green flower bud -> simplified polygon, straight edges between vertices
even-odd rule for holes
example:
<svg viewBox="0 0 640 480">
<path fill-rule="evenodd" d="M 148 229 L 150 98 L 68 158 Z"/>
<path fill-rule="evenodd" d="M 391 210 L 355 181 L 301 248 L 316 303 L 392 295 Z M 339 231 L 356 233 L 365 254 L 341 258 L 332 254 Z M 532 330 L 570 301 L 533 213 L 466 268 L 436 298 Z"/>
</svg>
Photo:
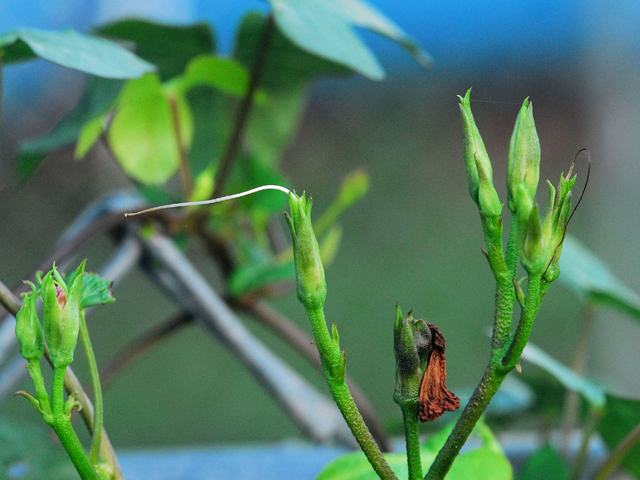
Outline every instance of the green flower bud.
<svg viewBox="0 0 640 480">
<path fill-rule="evenodd" d="M 540 145 L 533 116 L 533 108 L 529 98 L 525 99 L 518 115 L 510 141 L 507 172 L 508 208 L 514 213 L 517 207 L 516 202 L 517 190 L 520 184 L 524 183 L 530 198 L 534 198 L 535 196 L 539 179 Z"/>
<path fill-rule="evenodd" d="M 517 223 L 516 238 L 516 244 L 518 248 L 518 252 L 523 266 L 530 274 L 538 272 L 546 267 L 545 261 L 546 259 L 545 244 L 542 232 L 542 225 L 540 219 L 538 206 L 534 202 L 533 198 L 530 197 L 525 182 L 521 182 L 516 194 L 516 219 Z"/>
<path fill-rule="evenodd" d="M 460 106 L 463 122 L 464 135 L 463 148 L 470 195 L 483 213 L 489 217 L 495 217 L 500 215 L 502 207 L 492 181 L 492 166 L 487 152 L 474 120 L 470 105 L 470 89 L 464 97 L 459 96 L 461 101 Z"/>
<path fill-rule="evenodd" d="M 44 327 L 45 337 L 50 349 L 50 357 L 54 367 L 61 367 L 69 365 L 73 360 L 74 352 L 78 337 L 80 308 L 85 262 L 83 261 L 71 278 L 68 287 L 57 271 L 55 267 L 46 275 L 43 282 L 44 316 Z"/>
<path fill-rule="evenodd" d="M 394 392 L 394 401 L 400 405 L 405 402 L 415 402 L 419 401 L 421 380 L 428 365 L 431 348 L 432 334 L 426 322 L 420 319 L 413 319 L 412 311 L 403 317 L 399 306 L 397 304 L 394 331 L 394 347 L 396 359 L 396 386 Z"/>
<path fill-rule="evenodd" d="M 34 284 L 30 282 L 24 282 L 31 286 L 32 293 L 22 293 L 21 295 L 24 299 L 21 309 L 16 315 L 16 336 L 19 342 L 21 355 L 30 363 L 37 363 L 44 354 L 44 344 L 42 328 L 36 310 L 36 301 L 37 297 L 36 288 Z"/>
<path fill-rule="evenodd" d="M 304 193 L 300 198 L 292 192 L 289 197 L 291 216 L 285 214 L 292 233 L 294 256 L 294 261 L 296 269 L 297 289 L 297 297 L 306 308 L 317 308 L 323 306 L 327 291 L 324 272 L 317 241 L 310 218 L 312 203 L 311 199 L 307 201 Z"/>
</svg>

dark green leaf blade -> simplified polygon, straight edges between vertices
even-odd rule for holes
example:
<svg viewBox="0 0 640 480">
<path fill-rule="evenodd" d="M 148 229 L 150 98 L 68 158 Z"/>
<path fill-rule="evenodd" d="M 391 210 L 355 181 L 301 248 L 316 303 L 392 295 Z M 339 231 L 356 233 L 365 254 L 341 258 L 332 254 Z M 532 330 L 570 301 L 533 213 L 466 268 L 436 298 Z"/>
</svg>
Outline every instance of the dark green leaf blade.
<svg viewBox="0 0 640 480">
<path fill-rule="evenodd" d="M 598 427 L 598 431 L 609 448 L 613 449 L 636 427 L 640 424 L 640 400 L 622 398 L 611 395 L 607 395 L 607 407 L 603 418 Z M 623 466 L 633 473 L 636 478 L 640 479 L 640 443 L 636 443 L 629 451 L 621 462 Z"/>
<path fill-rule="evenodd" d="M 147 72 L 153 71 L 155 66 L 143 60 L 124 48 L 112 42 L 100 38 L 84 35 L 73 30 L 55 31 L 32 29 L 20 29 L 0 37 L 0 46 L 6 50 L 5 63 L 28 60 L 37 57 L 57 64 L 62 66 L 105 78 L 119 79 L 136 78 Z"/>
<path fill-rule="evenodd" d="M 158 73 L 163 81 L 182 73 L 190 59 L 202 54 L 213 54 L 216 48 L 214 34 L 210 26 L 205 23 L 198 23 L 184 26 L 180 25 L 168 25 L 156 23 L 140 19 L 128 19 L 97 27 L 96 32 L 101 35 L 112 38 L 134 42 L 136 54 L 148 61 L 158 66 Z"/>
<path fill-rule="evenodd" d="M 569 473 L 566 463 L 550 445 L 546 445 L 533 454 L 516 477 L 517 480 L 538 480 L 543 477 L 546 480 L 567 480 Z"/>
</svg>

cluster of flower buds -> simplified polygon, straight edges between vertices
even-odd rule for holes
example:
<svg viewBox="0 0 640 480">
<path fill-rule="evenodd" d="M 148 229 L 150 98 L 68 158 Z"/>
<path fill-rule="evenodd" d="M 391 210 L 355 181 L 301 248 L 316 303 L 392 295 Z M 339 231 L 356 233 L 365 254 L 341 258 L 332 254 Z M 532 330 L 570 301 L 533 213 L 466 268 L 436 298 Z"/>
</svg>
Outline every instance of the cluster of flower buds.
<svg viewBox="0 0 640 480">
<path fill-rule="evenodd" d="M 36 301 L 38 294 L 36 286 L 29 282 L 33 292 L 21 294 L 24 298 L 23 304 L 16 317 L 16 335 L 20 344 L 21 354 L 29 363 L 36 363 L 44 354 L 43 348 L 45 338 L 49 347 L 51 359 L 54 367 L 63 367 L 69 365 L 73 360 L 74 353 L 78 338 L 80 306 L 83 284 L 85 262 L 82 262 L 74 274 L 66 282 L 57 271 L 55 266 L 38 282 L 40 287 L 39 294 L 43 301 L 44 337 L 36 309 Z"/>
<path fill-rule="evenodd" d="M 567 177 L 561 176 L 560 183 L 556 190 L 548 181 L 549 191 L 549 199 L 544 219 L 541 220 L 535 197 L 539 180 L 540 146 L 533 116 L 533 106 L 526 98 L 518 115 L 510 142 L 508 157 L 507 177 L 508 207 L 512 213 L 517 226 L 516 233 L 516 243 L 522 264 L 529 274 L 543 275 L 546 281 L 551 282 L 559 276 L 558 264 L 565 230 L 570 216 L 571 200 L 571 190 L 575 182 L 575 176 L 571 179 L 571 172 Z M 461 108 L 464 127 L 464 153 L 470 192 L 480 211 L 487 217 L 499 216 L 502 208 L 492 182 L 490 161 L 472 115 L 470 107 L 470 89 L 464 98 L 461 97 Z"/>
</svg>

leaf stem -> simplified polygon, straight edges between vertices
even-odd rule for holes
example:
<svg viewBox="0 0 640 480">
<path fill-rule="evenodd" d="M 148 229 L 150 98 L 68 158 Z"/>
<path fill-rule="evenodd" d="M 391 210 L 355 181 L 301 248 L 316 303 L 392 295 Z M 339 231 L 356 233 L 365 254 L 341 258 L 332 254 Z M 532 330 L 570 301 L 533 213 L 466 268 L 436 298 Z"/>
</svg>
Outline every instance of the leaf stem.
<svg viewBox="0 0 640 480">
<path fill-rule="evenodd" d="M 403 417 L 405 434 L 407 457 L 409 476 L 409 480 L 420 480 L 423 476 L 420 452 L 419 429 L 418 415 L 419 409 L 419 403 L 417 400 L 414 402 L 404 402 L 401 406 Z"/>
<path fill-rule="evenodd" d="M 616 447 L 611 453 L 609 457 L 597 472 L 593 478 L 593 480 L 606 480 L 617 467 L 629 452 L 640 440 L 640 425 L 638 423 Z"/>
<path fill-rule="evenodd" d="M 268 47 L 274 30 L 275 24 L 272 14 L 268 14 L 266 18 L 257 52 L 255 61 L 251 73 L 250 81 L 247 92 L 239 108 L 234 127 L 221 160 L 215 179 L 214 188 L 211 198 L 219 197 L 222 193 L 231 171 L 231 167 L 237 155 L 241 142 L 245 127 L 249 118 L 254 98 L 268 55 Z"/>
<path fill-rule="evenodd" d="M 64 382 L 66 366 L 54 368 L 52 395 L 53 413 L 53 420 L 51 425 L 57 435 L 80 476 L 84 480 L 98 480 L 98 477 L 90 461 L 71 424 L 70 418 L 70 414 L 65 413 L 64 390 Z"/>
<path fill-rule="evenodd" d="M 602 418 L 604 413 L 604 408 L 592 407 L 589 411 L 587 423 L 584 429 L 582 441 L 576 457 L 572 471 L 570 476 L 570 480 L 579 480 L 587 457 L 590 441 Z"/>
<path fill-rule="evenodd" d="M 102 439 L 103 415 L 103 401 L 99 374 L 94 352 L 90 340 L 86 323 L 85 314 L 85 309 L 82 309 L 80 313 L 79 334 L 84 351 L 88 366 L 93 393 L 94 407 L 94 427 L 92 435 L 92 442 L 89 457 L 90 461 L 93 465 L 97 465 L 99 461 L 99 456 Z"/>
<path fill-rule="evenodd" d="M 393 480 L 398 479 L 387 462 L 366 425 L 349 391 L 344 374 L 344 359 L 343 354 L 330 335 L 326 323 L 323 307 L 304 304 L 312 327 L 326 379 L 332 396 L 357 442 L 379 477 L 384 480 L 388 479 Z"/>
</svg>

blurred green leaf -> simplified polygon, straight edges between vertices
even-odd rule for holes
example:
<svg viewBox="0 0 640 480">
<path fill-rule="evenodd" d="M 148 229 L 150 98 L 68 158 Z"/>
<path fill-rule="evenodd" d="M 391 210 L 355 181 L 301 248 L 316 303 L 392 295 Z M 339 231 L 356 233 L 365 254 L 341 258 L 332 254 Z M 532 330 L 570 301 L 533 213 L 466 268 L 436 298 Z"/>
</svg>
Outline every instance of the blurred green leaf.
<svg viewBox="0 0 640 480">
<path fill-rule="evenodd" d="M 213 54 L 216 48 L 214 36 L 210 26 L 204 22 L 185 26 L 161 24 L 139 19 L 129 19 L 97 27 L 96 32 L 107 37 L 134 42 L 135 46 L 134 51 L 141 57 L 157 65 L 160 78 L 166 80 L 182 73 L 190 59 L 202 54 Z"/>
<path fill-rule="evenodd" d="M 278 261 L 274 259 L 267 260 L 240 267 L 234 271 L 229 280 L 229 286 L 230 292 L 233 296 L 240 297 L 244 294 L 258 290 L 267 286 L 280 282 L 292 280 L 295 276 L 295 267 L 292 259 L 287 259 L 283 261 Z"/>
<path fill-rule="evenodd" d="M 529 458 L 524 466 L 517 476 L 516 480 L 538 480 L 542 478 L 546 480 L 567 480 L 569 475 L 568 469 L 566 463 L 550 445 L 546 445 L 537 451 Z"/>
<path fill-rule="evenodd" d="M 99 138 L 103 131 L 103 126 L 105 118 L 104 115 L 100 115 L 84 124 L 79 133 L 74 156 L 76 159 L 80 159 L 84 158 L 91 148 Z"/>
<path fill-rule="evenodd" d="M 464 453 L 457 457 L 447 475 L 447 480 L 511 480 L 513 476 L 512 468 L 497 440 L 489 428 L 484 422 L 480 421 L 476 426 L 472 435 L 478 435 L 483 443 L 481 447 Z M 318 475 L 317 480 L 374 480 L 378 477 L 362 452 L 345 454 L 331 463 Z M 431 437 L 421 447 L 421 456 L 424 472 L 426 472 L 453 428 L 453 423 Z M 408 477 L 406 455 L 402 454 L 384 454 L 385 458 L 400 480 Z"/>
<path fill-rule="evenodd" d="M 185 92 L 197 86 L 210 86 L 230 95 L 241 98 L 247 94 L 250 80 L 249 73 L 245 67 L 236 60 L 212 55 L 202 55 L 190 61 L 185 71 L 184 75 L 176 79 L 176 87 Z M 260 90 L 255 93 L 255 100 L 259 103 L 264 103 L 267 97 L 264 91 Z"/>
<path fill-rule="evenodd" d="M 33 174 L 49 152 L 68 145 L 76 141 L 86 123 L 91 121 L 105 112 L 118 96 L 124 82 L 120 80 L 105 79 L 98 77 L 89 77 L 83 94 L 74 109 L 57 124 L 53 131 L 44 136 L 22 143 L 19 148 L 19 156 L 16 168 L 16 174 L 20 183 L 26 182 Z"/>
<path fill-rule="evenodd" d="M 573 237 L 567 235 L 564 241 L 560 265 L 561 272 L 560 281 L 572 289 L 581 297 L 587 301 L 617 309 L 635 318 L 640 320 L 640 296 L 629 288 L 613 274 L 609 268 L 594 254 Z"/>
<path fill-rule="evenodd" d="M 320 255 L 323 265 L 326 267 L 333 263 L 338 251 L 342 237 L 342 227 L 339 225 L 333 225 L 321 239 L 319 247 L 320 247 Z"/>
<path fill-rule="evenodd" d="M 146 72 L 155 71 L 155 66 L 139 58 L 135 54 L 108 40 L 81 34 L 71 29 L 60 31 L 54 31 L 31 29 L 22 29 L 0 36 L 0 46 L 5 52 L 3 60 L 5 64 L 32 59 L 38 57 L 66 67 L 101 77 L 116 79 L 138 78 Z"/>
<path fill-rule="evenodd" d="M 603 389 L 590 381 L 580 376 L 564 365 L 530 342 L 525 347 L 521 358 L 543 369 L 552 375 L 568 389 L 579 392 L 593 407 L 602 408 L 606 405 L 606 397 Z"/>
<path fill-rule="evenodd" d="M 73 465 L 62 448 L 48 442 L 47 430 L 37 425 L 2 417 L 0 421 L 0 479 L 38 480 L 61 480 L 78 479 L 79 477 Z"/>
<path fill-rule="evenodd" d="M 260 78 L 260 87 L 264 89 L 270 100 L 263 105 L 254 105 L 249 121 L 245 139 L 249 152 L 260 157 L 262 161 L 273 164 L 277 162 L 282 151 L 289 143 L 295 134 L 305 103 L 307 91 L 312 81 L 320 77 L 350 75 L 352 70 L 336 63 L 328 61 L 308 53 L 297 47 L 276 29 L 270 39 L 267 60 Z M 233 56 L 250 70 L 253 66 L 260 43 L 265 20 L 263 15 L 254 12 L 245 15 L 238 28 Z"/>
<path fill-rule="evenodd" d="M 93 306 L 107 304 L 115 302 L 115 299 L 112 295 L 110 288 L 111 282 L 94 273 L 88 273 L 84 276 L 81 300 L 81 308 L 85 308 Z"/>
<path fill-rule="evenodd" d="M 170 105 L 162 90 L 158 76 L 154 74 L 147 74 L 139 79 L 128 81 L 117 102 L 117 110 L 110 127 L 108 134 L 109 143 L 114 154 L 125 172 L 136 180 L 146 185 L 162 185 L 179 169 L 180 159 L 178 145 Z"/>
<path fill-rule="evenodd" d="M 344 65 L 372 79 L 384 79 L 384 71 L 373 53 L 362 41 L 354 31 L 354 27 L 361 27 L 387 37 L 399 43 L 420 63 L 426 66 L 430 63 L 430 57 L 394 23 L 367 3 L 356 0 L 269 0 L 272 6 L 275 20 L 279 28 L 291 41 L 302 49 L 315 55 Z"/>
<path fill-rule="evenodd" d="M 192 174 L 196 177 L 208 168 L 215 168 L 226 146 L 226 140 L 230 130 L 231 123 L 226 102 L 223 94 L 219 91 L 206 87 L 196 87 L 187 93 L 186 97 L 190 107 L 194 121 L 194 134 L 192 144 L 189 153 L 189 161 Z"/>
<path fill-rule="evenodd" d="M 359 169 L 349 173 L 343 180 L 340 191 L 336 199 L 322 215 L 314 225 L 314 229 L 317 235 L 321 235 L 324 231 L 335 223 L 344 212 L 348 208 L 361 199 L 362 199 L 368 190 L 369 182 L 368 174 L 363 170 Z"/>
<path fill-rule="evenodd" d="M 609 448 L 613 449 L 636 427 L 640 424 L 640 400 L 628 399 L 607 395 L 607 407 L 603 418 L 598 427 L 598 431 Z M 634 474 L 636 478 L 640 479 L 640 443 L 636 443 L 628 452 L 622 461 L 621 464 Z"/>
</svg>

